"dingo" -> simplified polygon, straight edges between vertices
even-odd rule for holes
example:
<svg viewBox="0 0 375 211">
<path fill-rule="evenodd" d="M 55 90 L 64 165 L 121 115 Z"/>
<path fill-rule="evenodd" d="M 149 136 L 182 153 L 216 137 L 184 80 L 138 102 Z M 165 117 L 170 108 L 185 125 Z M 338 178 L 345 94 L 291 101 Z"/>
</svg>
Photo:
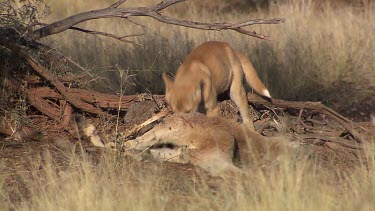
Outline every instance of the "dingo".
<svg viewBox="0 0 375 211">
<path fill-rule="evenodd" d="M 281 138 L 270 138 L 264 137 L 250 130 L 245 126 L 234 121 L 220 117 L 208 117 L 202 114 L 194 112 L 195 113 L 177 113 L 165 118 L 164 121 L 156 126 L 151 130 L 136 139 L 125 142 L 125 148 L 140 150 L 151 149 L 151 155 L 154 159 L 179 163 L 190 163 L 207 170 L 213 175 L 225 175 L 226 173 L 237 172 L 241 170 L 233 164 L 245 164 L 253 161 L 261 156 L 268 156 L 277 157 L 280 153 L 285 152 L 292 147 L 287 139 Z M 156 148 L 167 144 L 174 146 L 174 150 L 163 148 Z"/>
<path fill-rule="evenodd" d="M 209 116 L 217 116 L 219 111 L 217 104 L 217 95 L 222 93 L 229 89 L 230 93 L 230 97 L 238 107 L 244 124 L 249 126 L 250 130 L 254 130 L 254 126 L 248 111 L 248 105 L 246 93 L 242 83 L 244 74 L 248 83 L 255 91 L 264 96 L 271 98 L 269 92 L 259 78 L 250 60 L 243 54 L 232 49 L 229 44 L 224 42 L 210 41 L 199 46 L 188 55 L 177 71 L 174 81 L 168 77 L 166 73 L 163 73 L 163 78 L 166 88 L 165 96 L 166 100 L 175 112 L 190 112 L 197 111 L 205 113 Z"/>
</svg>

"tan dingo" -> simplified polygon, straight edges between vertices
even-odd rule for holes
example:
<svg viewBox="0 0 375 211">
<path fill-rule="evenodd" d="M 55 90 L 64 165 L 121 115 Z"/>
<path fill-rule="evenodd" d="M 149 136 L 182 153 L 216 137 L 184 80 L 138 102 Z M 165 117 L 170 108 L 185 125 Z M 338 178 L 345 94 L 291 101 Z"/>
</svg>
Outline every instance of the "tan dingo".
<svg viewBox="0 0 375 211">
<path fill-rule="evenodd" d="M 228 173 L 238 172 L 241 170 L 233 163 L 240 164 L 245 164 L 265 156 L 272 159 L 292 148 L 290 142 L 284 138 L 268 138 L 251 131 L 247 127 L 232 120 L 221 117 L 208 117 L 203 114 L 194 112 L 195 113 L 177 113 L 165 118 L 164 121 L 156 126 L 151 130 L 136 139 L 125 142 L 125 147 L 129 149 L 145 150 L 149 148 L 154 159 L 164 161 L 180 163 L 190 163 L 207 170 L 213 175 L 217 175 L 224 176 Z M 167 144 L 172 145 L 174 149 L 157 146 L 162 146 Z"/>
<path fill-rule="evenodd" d="M 163 78 L 166 88 L 166 100 L 175 112 L 190 112 L 197 111 L 205 113 L 209 116 L 217 116 L 219 112 L 217 104 L 217 95 L 222 93 L 229 89 L 230 91 L 230 97 L 238 107 L 244 123 L 254 130 L 253 123 L 248 112 L 248 105 L 246 93 L 242 83 L 244 74 L 248 83 L 255 91 L 264 96 L 271 98 L 269 92 L 260 80 L 250 60 L 243 54 L 232 49 L 229 44 L 224 42 L 211 41 L 203 44 L 192 51 L 186 58 L 176 72 L 176 76 L 174 81 L 163 72 Z"/>
</svg>

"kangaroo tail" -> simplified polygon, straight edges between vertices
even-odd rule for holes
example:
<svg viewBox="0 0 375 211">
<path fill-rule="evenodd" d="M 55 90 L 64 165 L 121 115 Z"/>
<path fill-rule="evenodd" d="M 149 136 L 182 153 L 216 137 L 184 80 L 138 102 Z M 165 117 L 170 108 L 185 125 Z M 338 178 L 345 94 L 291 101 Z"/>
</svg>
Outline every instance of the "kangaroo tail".
<svg viewBox="0 0 375 211">
<path fill-rule="evenodd" d="M 266 97 L 271 98 L 271 96 L 268 90 L 262 82 L 258 76 L 250 60 L 242 53 L 237 51 L 238 52 L 235 52 L 240 61 L 242 65 L 243 70 L 247 83 L 259 94 Z"/>
</svg>

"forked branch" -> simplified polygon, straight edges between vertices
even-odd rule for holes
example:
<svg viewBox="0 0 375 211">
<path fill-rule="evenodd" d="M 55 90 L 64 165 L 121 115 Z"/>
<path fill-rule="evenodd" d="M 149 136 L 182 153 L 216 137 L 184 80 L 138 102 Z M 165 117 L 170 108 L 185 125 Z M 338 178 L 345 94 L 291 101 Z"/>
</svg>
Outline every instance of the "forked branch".
<svg viewBox="0 0 375 211">
<path fill-rule="evenodd" d="M 44 26 L 27 34 L 26 38 L 29 40 L 37 40 L 44 37 L 62 32 L 68 29 L 75 29 L 77 24 L 91 20 L 103 18 L 127 18 L 133 16 L 143 16 L 150 17 L 160 22 L 175 25 L 204 30 L 233 30 L 243 34 L 255 37 L 261 39 L 266 39 L 267 36 L 259 34 L 253 31 L 246 30 L 243 27 L 259 24 L 278 24 L 283 22 L 286 20 L 281 18 L 262 20 L 264 19 L 250 20 L 239 23 L 212 23 L 198 22 L 186 20 L 182 20 L 175 18 L 162 15 L 160 12 L 164 9 L 172 5 L 186 1 L 184 0 L 166 0 L 156 5 L 147 7 L 119 8 L 120 5 L 125 2 L 125 0 L 121 0 L 104 9 L 94 10 L 77 14 Z M 95 33 L 97 34 L 106 35 L 103 33 Z M 118 39 L 113 36 L 109 36 L 114 38 Z M 89 32 L 93 34 L 93 31 Z"/>
</svg>

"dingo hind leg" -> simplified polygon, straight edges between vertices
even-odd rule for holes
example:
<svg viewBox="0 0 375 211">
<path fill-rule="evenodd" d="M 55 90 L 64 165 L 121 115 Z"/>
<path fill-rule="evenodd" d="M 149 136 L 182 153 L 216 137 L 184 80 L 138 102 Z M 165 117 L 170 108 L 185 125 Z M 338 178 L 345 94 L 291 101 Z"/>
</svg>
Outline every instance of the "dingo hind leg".
<svg viewBox="0 0 375 211">
<path fill-rule="evenodd" d="M 231 66 L 233 73 L 232 84 L 231 82 L 230 89 L 230 97 L 238 107 L 239 110 L 243 121 L 243 124 L 250 128 L 253 132 L 254 130 L 254 126 L 248 110 L 248 103 L 245 89 L 244 88 L 242 81 L 243 81 L 243 71 L 242 66 L 238 57 L 233 53 L 231 53 L 232 57 L 230 60 L 231 62 Z"/>
</svg>

